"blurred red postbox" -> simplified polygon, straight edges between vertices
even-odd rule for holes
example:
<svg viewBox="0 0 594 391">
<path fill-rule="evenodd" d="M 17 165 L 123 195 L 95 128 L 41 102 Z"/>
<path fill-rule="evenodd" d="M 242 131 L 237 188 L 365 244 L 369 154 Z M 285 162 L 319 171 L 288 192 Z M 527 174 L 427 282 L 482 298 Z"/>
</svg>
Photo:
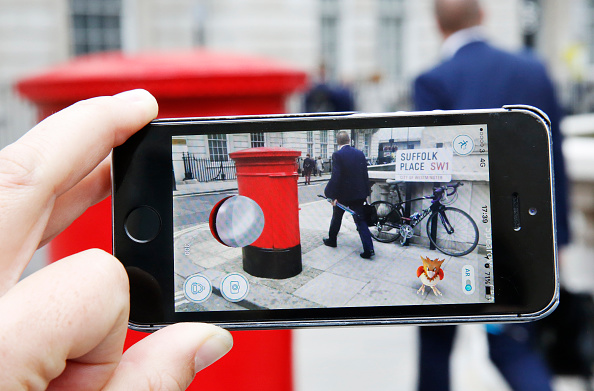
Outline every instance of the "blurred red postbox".
<svg viewBox="0 0 594 391">
<path fill-rule="evenodd" d="M 145 88 L 158 99 L 161 118 L 224 115 L 276 114 L 285 112 L 286 96 L 306 86 L 306 73 L 280 62 L 263 58 L 227 53 L 218 53 L 202 50 L 144 53 L 129 55 L 118 52 L 84 56 L 21 80 L 17 84 L 18 91 L 37 106 L 40 120 L 80 100 L 102 95 L 110 95 L 130 89 Z M 218 363 L 198 374 L 189 389 L 202 389 L 215 388 L 245 390 L 292 390 L 291 331 L 250 331 L 246 332 L 234 332 L 235 345 L 232 351 Z M 111 201 L 107 200 L 90 209 L 49 245 L 50 260 L 54 261 L 77 252 L 94 247 L 112 252 Z M 126 348 L 144 337 L 143 333 L 129 331 L 126 343 Z"/>
<path fill-rule="evenodd" d="M 292 277 L 302 272 L 302 266 L 299 223 L 299 208 L 297 184 L 298 176 L 295 167 L 295 162 L 302 152 L 279 147 L 275 148 L 262 147 L 243 150 L 231 153 L 230 156 L 236 163 L 239 194 L 251 198 L 261 207 L 264 214 L 265 222 L 263 231 L 259 238 L 251 245 L 243 248 L 243 267 L 246 272 L 257 277 L 280 279 Z"/>
</svg>

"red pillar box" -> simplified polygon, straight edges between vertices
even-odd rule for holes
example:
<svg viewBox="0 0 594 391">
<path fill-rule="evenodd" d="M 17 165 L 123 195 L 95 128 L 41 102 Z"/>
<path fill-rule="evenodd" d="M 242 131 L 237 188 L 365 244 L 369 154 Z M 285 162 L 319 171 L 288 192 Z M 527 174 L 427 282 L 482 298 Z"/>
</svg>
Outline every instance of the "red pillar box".
<svg viewBox="0 0 594 391">
<path fill-rule="evenodd" d="M 160 118 L 229 115 L 284 114 L 286 96 L 306 86 L 306 73 L 279 61 L 259 57 L 199 50 L 143 53 L 129 55 L 118 52 L 97 54 L 80 57 L 21 80 L 17 84 L 18 92 L 37 106 L 40 120 L 80 100 L 102 95 L 111 95 L 127 90 L 138 88 L 148 89 L 158 100 Z M 290 330 L 233 332 L 235 343 L 233 350 L 217 364 L 199 373 L 196 380 L 189 389 L 227 389 L 269 391 L 292 390 L 291 345 Z M 49 244 L 49 258 L 53 261 L 89 248 L 96 247 L 111 252 L 112 247 L 111 218 L 111 202 L 108 198 L 88 211 Z M 129 331 L 126 347 L 146 336 L 142 333 Z"/>
<path fill-rule="evenodd" d="M 301 273 L 302 267 L 299 222 L 299 209 L 297 183 L 298 175 L 295 169 L 295 160 L 302 152 L 280 148 L 254 148 L 230 153 L 230 157 L 236 162 L 236 168 L 239 194 L 250 198 L 256 202 L 263 211 L 265 222 L 263 231 L 259 238 L 251 245 L 243 247 L 243 267 L 246 272 L 256 277 L 280 279 L 292 277 Z"/>
</svg>

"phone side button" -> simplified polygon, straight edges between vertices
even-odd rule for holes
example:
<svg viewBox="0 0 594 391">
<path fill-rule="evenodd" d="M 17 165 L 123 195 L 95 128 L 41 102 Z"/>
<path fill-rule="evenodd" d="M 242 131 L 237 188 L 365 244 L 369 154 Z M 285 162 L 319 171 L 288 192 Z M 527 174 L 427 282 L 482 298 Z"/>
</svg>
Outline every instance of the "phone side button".
<svg viewBox="0 0 594 391">
<path fill-rule="evenodd" d="M 125 231 L 129 238 L 138 243 L 147 243 L 156 238 L 160 231 L 161 227 L 161 220 L 160 216 L 156 210 L 149 206 L 140 206 L 131 211 L 126 218 L 124 225 Z"/>
</svg>

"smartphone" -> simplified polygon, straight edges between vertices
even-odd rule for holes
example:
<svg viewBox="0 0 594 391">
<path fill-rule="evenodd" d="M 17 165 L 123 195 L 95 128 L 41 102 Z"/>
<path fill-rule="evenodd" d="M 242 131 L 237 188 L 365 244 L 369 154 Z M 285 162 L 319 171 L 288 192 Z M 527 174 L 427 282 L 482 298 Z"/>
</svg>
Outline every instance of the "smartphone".
<svg viewBox="0 0 594 391">
<path fill-rule="evenodd" d="M 341 113 L 154 120 L 112 152 L 113 251 L 129 273 L 131 301 L 130 328 L 150 332 L 174 322 L 208 322 L 230 329 L 261 329 L 317 326 L 531 321 L 543 317 L 555 309 L 559 295 L 550 124 L 543 112 L 529 106 L 507 106 L 501 109 L 458 111 L 406 112 L 383 114 Z M 333 206 L 325 196 L 326 186 L 336 173 L 331 160 L 338 149 L 337 135 L 344 130 L 350 139 L 350 148 L 360 149 L 366 157 L 370 194 L 361 212 L 340 204 Z M 362 245 L 356 219 L 363 219 L 373 239 L 374 255 L 362 259 Z M 324 244 L 335 209 L 341 207 L 344 214 L 335 247 Z"/>
</svg>

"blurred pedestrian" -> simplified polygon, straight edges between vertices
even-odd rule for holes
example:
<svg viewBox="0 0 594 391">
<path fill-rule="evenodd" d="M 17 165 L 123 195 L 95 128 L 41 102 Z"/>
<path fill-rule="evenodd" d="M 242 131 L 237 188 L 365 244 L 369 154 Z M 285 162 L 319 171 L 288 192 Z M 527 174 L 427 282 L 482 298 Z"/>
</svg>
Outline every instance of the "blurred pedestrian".
<svg viewBox="0 0 594 391">
<path fill-rule="evenodd" d="M 323 172 L 323 162 L 321 156 L 319 156 L 316 161 L 316 165 L 318 176 L 321 177 Z"/>
<path fill-rule="evenodd" d="M 441 64 L 417 78 L 414 85 L 414 101 L 416 110 L 499 108 L 505 105 L 518 104 L 532 105 L 544 111 L 551 118 L 552 127 L 555 180 L 557 200 L 557 225 L 558 245 L 565 245 L 568 241 L 568 231 L 565 169 L 561 149 L 561 137 L 559 129 L 560 111 L 552 83 L 543 65 L 533 55 L 514 54 L 495 48 L 488 43 L 481 25 L 484 14 L 478 0 L 435 0 L 435 10 L 438 26 L 444 39 Z M 551 390 L 549 370 L 541 356 L 531 348 L 531 325 L 490 326 L 487 331 L 491 359 L 513 390 Z M 454 325 L 437 327 L 421 327 L 419 368 L 421 374 L 426 372 L 423 368 L 431 368 L 431 376 L 419 376 L 418 390 L 450 390 L 450 368 L 449 361 L 456 329 Z"/>
<path fill-rule="evenodd" d="M 306 186 L 307 185 L 311 184 L 311 178 L 312 172 L 315 167 L 315 163 L 313 159 L 310 156 L 310 154 L 306 154 L 306 157 L 303 163 L 303 169 L 305 181 Z"/>
<path fill-rule="evenodd" d="M 305 95 L 305 112 L 349 112 L 355 110 L 354 97 L 352 91 L 346 86 L 341 84 L 330 82 L 326 77 L 326 67 L 322 64 L 319 71 L 319 81 L 313 85 Z"/>
</svg>

